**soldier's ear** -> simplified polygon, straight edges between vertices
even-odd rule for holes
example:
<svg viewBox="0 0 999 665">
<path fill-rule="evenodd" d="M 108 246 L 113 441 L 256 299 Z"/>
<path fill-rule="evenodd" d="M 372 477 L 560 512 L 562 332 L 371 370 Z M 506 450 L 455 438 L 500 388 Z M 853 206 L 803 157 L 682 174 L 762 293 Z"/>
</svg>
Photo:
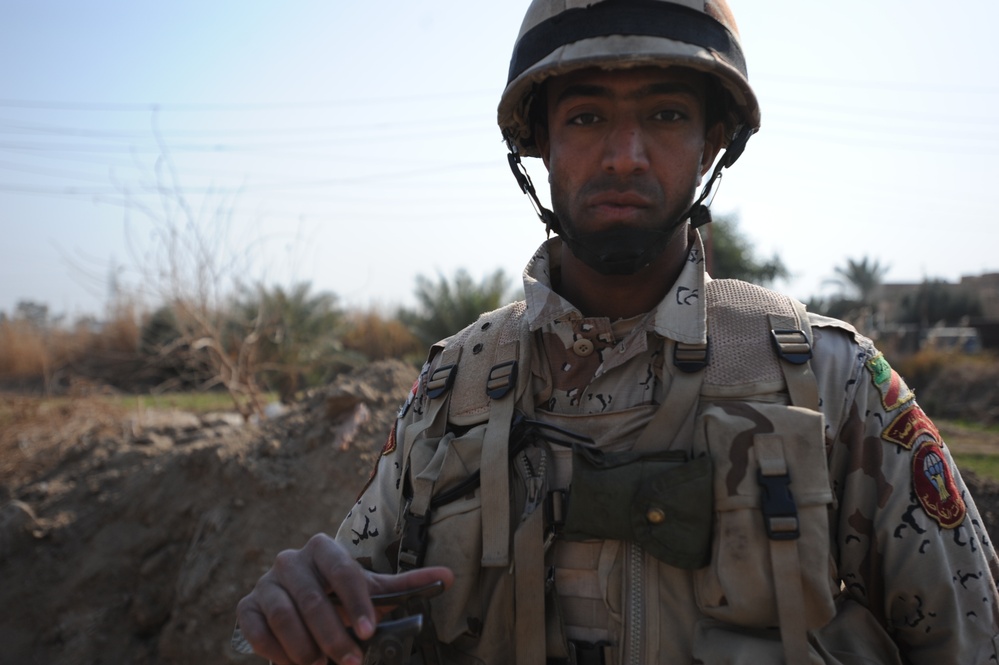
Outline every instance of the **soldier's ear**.
<svg viewBox="0 0 999 665">
<path fill-rule="evenodd" d="M 549 110 L 548 93 L 550 80 L 546 80 L 539 85 L 536 85 L 532 93 L 532 100 L 529 112 L 529 116 L 533 132 L 533 137 L 546 169 L 549 169 L 550 158 Z"/>
<path fill-rule="evenodd" d="M 702 154 L 700 174 L 703 177 L 711 168 L 720 151 L 724 147 L 725 137 L 725 128 L 723 122 L 717 122 L 706 132 L 704 149 Z"/>
<path fill-rule="evenodd" d="M 550 142 L 547 127 L 539 123 L 535 125 L 534 131 L 535 141 L 546 169 L 549 169 L 550 155 Z"/>
</svg>

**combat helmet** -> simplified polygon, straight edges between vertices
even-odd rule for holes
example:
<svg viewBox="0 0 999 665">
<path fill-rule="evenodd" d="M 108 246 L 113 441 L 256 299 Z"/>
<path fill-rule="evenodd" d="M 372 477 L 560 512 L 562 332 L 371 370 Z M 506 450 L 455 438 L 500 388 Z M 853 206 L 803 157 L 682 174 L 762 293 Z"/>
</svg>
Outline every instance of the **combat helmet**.
<svg viewBox="0 0 999 665">
<path fill-rule="evenodd" d="M 760 110 L 749 81 L 735 21 L 724 0 L 534 0 L 527 11 L 511 59 L 507 83 L 498 108 L 498 122 L 505 139 L 515 146 L 521 156 L 539 156 L 535 140 L 531 108 L 540 84 L 549 78 L 592 66 L 613 69 L 642 66 L 681 66 L 707 73 L 720 83 L 728 97 L 725 120 L 729 142 L 741 131 L 752 133 L 760 127 Z"/>
<path fill-rule="evenodd" d="M 498 107 L 498 123 L 510 151 L 509 162 L 515 176 L 549 230 L 562 234 L 557 218 L 539 202 L 530 179 L 521 162 L 521 156 L 540 156 L 534 133 L 537 100 L 545 80 L 589 67 L 616 69 L 645 66 L 679 66 L 707 73 L 720 92 L 714 101 L 723 107 L 717 115 L 725 125 L 725 151 L 697 200 L 686 213 L 695 227 L 711 220 L 704 202 L 724 169 L 736 161 L 749 137 L 760 128 L 759 104 L 750 85 L 735 20 L 725 0 L 534 0 L 526 12 L 512 55 L 507 83 Z"/>
</svg>

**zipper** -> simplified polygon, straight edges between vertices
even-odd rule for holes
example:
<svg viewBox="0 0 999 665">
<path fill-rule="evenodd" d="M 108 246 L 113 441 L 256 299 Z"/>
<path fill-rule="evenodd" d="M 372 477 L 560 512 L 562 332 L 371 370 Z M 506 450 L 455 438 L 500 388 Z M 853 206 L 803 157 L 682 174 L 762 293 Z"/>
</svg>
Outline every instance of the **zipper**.
<svg viewBox="0 0 999 665">
<path fill-rule="evenodd" d="M 627 562 L 626 571 L 628 588 L 630 592 L 628 598 L 628 610 L 625 627 L 627 646 L 624 656 L 623 665 L 642 665 L 642 645 L 644 614 L 644 581 L 643 568 L 644 552 L 640 546 L 631 542 L 626 542 L 626 549 Z"/>
<path fill-rule="evenodd" d="M 544 448 L 539 448 L 539 458 L 537 471 L 535 471 L 526 450 L 521 452 L 518 458 L 523 473 L 526 492 L 526 497 L 523 515 L 531 514 L 544 500 L 543 492 L 545 483 L 545 475 L 547 463 L 547 456 Z"/>
</svg>

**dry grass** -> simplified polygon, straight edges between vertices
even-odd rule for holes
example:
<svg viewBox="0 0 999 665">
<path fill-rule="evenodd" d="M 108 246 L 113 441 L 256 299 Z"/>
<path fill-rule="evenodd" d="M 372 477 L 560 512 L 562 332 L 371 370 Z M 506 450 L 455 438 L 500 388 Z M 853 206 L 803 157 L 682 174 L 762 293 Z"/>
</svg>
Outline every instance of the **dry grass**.
<svg viewBox="0 0 999 665">
<path fill-rule="evenodd" d="M 71 327 L 52 325 L 40 327 L 25 319 L 0 319 L 0 388 L 54 394 L 90 394 L 104 385 L 139 386 L 155 385 L 156 377 L 163 375 L 162 358 L 153 358 L 142 347 L 143 326 L 149 321 L 151 314 L 137 304 L 126 301 L 111 307 L 103 322 L 83 321 Z M 422 360 L 425 350 L 409 329 L 398 320 L 372 309 L 346 312 L 347 324 L 337 342 L 345 349 L 371 361 L 401 359 L 417 364 Z"/>
<path fill-rule="evenodd" d="M 981 375 L 999 375 L 999 358 L 993 353 L 986 352 L 971 354 L 954 351 L 926 348 L 916 353 L 893 358 L 892 363 L 910 385 L 926 385 L 945 372 L 959 371 L 970 377 Z"/>
<path fill-rule="evenodd" d="M 374 310 L 352 312 L 348 315 L 347 328 L 341 339 L 344 348 L 363 354 L 368 360 L 373 361 L 393 358 L 406 359 L 422 352 L 421 344 L 411 332 L 397 319 L 387 318 Z"/>
<path fill-rule="evenodd" d="M 52 467 L 74 449 L 85 452 L 100 438 L 106 436 L 121 436 L 121 428 L 126 410 L 101 398 L 61 398 L 55 399 L 0 395 L 0 484 L 13 486 L 12 480 L 18 477 L 20 485 L 34 479 L 39 474 Z"/>
<path fill-rule="evenodd" d="M 910 356 L 891 361 L 909 386 L 915 390 L 921 406 L 934 419 L 973 423 L 983 426 L 999 425 L 999 358 L 993 353 L 967 354 L 934 350 L 924 350 Z"/>
<path fill-rule="evenodd" d="M 45 339 L 36 328 L 24 321 L 2 321 L 0 325 L 0 377 L 16 380 L 23 380 L 47 375 L 52 363 L 52 354 Z"/>
<path fill-rule="evenodd" d="M 50 326 L 42 329 L 27 320 L 0 320 L 0 381 L 7 385 L 40 387 L 48 391 L 52 389 L 59 373 L 67 367 L 92 367 L 109 358 L 135 358 L 139 344 L 142 314 L 136 306 L 117 306 L 99 329 L 83 320 L 70 328 Z"/>
</svg>

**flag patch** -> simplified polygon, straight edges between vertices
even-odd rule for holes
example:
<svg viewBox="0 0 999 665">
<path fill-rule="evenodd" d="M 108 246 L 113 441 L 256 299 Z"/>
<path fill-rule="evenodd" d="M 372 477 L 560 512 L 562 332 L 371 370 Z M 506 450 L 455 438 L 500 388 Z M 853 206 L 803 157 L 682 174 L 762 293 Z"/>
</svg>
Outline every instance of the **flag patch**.
<svg viewBox="0 0 999 665">
<path fill-rule="evenodd" d="M 866 365 L 871 375 L 872 381 L 880 393 L 883 407 L 889 411 L 893 410 L 910 401 L 914 398 L 914 394 L 906 385 L 899 375 L 891 367 L 883 355 L 879 353 L 877 356 L 867 361 Z"/>
</svg>

